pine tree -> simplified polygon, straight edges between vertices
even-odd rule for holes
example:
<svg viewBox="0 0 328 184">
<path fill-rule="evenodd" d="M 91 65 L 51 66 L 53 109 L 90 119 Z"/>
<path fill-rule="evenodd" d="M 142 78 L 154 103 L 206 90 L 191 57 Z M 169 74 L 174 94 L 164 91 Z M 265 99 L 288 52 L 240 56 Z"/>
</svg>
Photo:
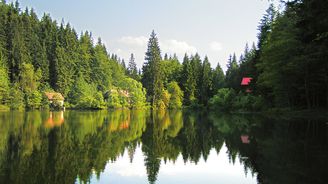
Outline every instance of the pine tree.
<svg viewBox="0 0 328 184">
<path fill-rule="evenodd" d="M 196 53 L 194 57 L 193 55 L 191 58 L 191 62 L 192 72 L 191 72 L 193 75 L 193 80 L 196 81 L 195 92 L 195 99 L 194 103 L 199 103 L 201 98 L 200 96 L 201 96 L 202 78 L 202 61 L 198 53 Z"/>
<path fill-rule="evenodd" d="M 139 79 L 137 66 L 135 62 L 135 58 L 133 53 L 131 53 L 131 54 L 128 65 L 127 72 L 128 70 L 128 75 L 132 78 L 136 80 L 138 80 Z"/>
<path fill-rule="evenodd" d="M 105 92 L 109 87 L 112 81 L 112 72 L 110 66 L 110 62 L 108 58 L 106 49 L 104 45 L 102 44 L 101 39 L 98 39 L 98 42 L 94 49 L 94 54 L 93 61 L 91 65 L 92 71 L 93 71 L 91 75 L 93 83 L 95 83 L 97 87 L 100 91 Z"/>
<path fill-rule="evenodd" d="M 80 59 L 77 65 L 78 65 L 79 70 L 81 71 L 87 82 L 91 82 L 91 65 L 90 67 L 93 57 L 92 59 L 93 50 L 93 46 L 92 42 L 91 33 L 87 32 L 85 32 L 85 33 L 81 35 L 79 43 L 79 57 Z"/>
<path fill-rule="evenodd" d="M 183 64 L 182 75 L 180 84 L 182 87 L 183 92 L 184 90 L 184 104 L 186 105 L 190 105 L 195 103 L 196 97 L 195 99 L 195 94 L 197 82 L 194 76 L 192 64 L 186 53 L 183 60 Z"/>
<path fill-rule="evenodd" d="M 218 63 L 216 68 L 215 69 L 213 73 L 213 80 L 212 78 L 213 84 L 213 90 L 214 94 L 216 94 L 218 90 L 224 87 L 224 82 L 225 78 L 224 73 L 220 65 L 220 63 Z"/>
<path fill-rule="evenodd" d="M 143 75 L 142 82 L 144 86 L 147 90 L 147 93 L 150 99 L 151 103 L 154 108 L 158 107 L 161 102 L 162 98 L 162 93 L 164 89 L 163 80 L 162 82 L 161 65 L 161 59 L 160 50 L 158 42 L 158 39 L 154 31 L 150 34 L 150 38 L 148 42 L 148 47 L 145 58 L 146 62 L 143 67 Z"/>
<path fill-rule="evenodd" d="M 201 81 L 200 96 L 201 104 L 206 105 L 207 105 L 207 103 L 212 94 L 212 71 L 211 66 L 209 62 L 207 55 L 204 59 L 202 66 L 202 69 L 201 73 L 202 77 Z"/>
<path fill-rule="evenodd" d="M 235 89 L 235 90 L 240 88 L 240 76 L 238 74 L 238 67 L 237 59 L 235 54 L 233 54 L 233 56 L 230 55 L 227 66 L 226 77 L 225 81 L 226 87 Z"/>
<path fill-rule="evenodd" d="M 258 47 L 260 51 L 262 47 L 266 43 L 268 36 L 268 35 L 271 31 L 272 27 L 272 25 L 276 17 L 277 13 L 273 4 L 270 4 L 269 8 L 266 11 L 266 13 L 261 20 L 258 29 L 260 32 L 258 35 Z"/>
</svg>

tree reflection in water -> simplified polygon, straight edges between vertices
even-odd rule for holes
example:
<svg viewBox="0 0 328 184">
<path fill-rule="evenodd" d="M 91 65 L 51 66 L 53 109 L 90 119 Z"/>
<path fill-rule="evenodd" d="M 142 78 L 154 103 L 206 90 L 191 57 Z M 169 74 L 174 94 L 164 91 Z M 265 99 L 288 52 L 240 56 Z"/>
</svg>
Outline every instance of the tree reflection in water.
<svg viewBox="0 0 328 184">
<path fill-rule="evenodd" d="M 226 115 L 214 113 L 187 111 L 140 111 L 120 110 L 116 111 L 91 111 L 41 112 L 37 111 L 27 112 L 0 112 L 0 183 L 74 183 L 78 180 L 84 183 L 90 182 L 90 178 L 95 173 L 99 178 L 109 160 L 115 162 L 126 150 L 132 163 L 137 146 L 141 146 L 149 183 L 155 183 L 162 163 L 168 161 L 175 162 L 181 154 L 184 162 L 192 162 L 196 164 L 202 159 L 206 161 L 212 149 L 220 151 L 224 143 L 227 148 L 227 154 L 232 164 L 238 161 L 243 164 L 246 172 L 251 172 L 257 179 L 259 183 L 327 183 L 328 179 L 327 157 L 328 125 L 321 120 L 287 119 L 278 119 L 247 115 Z"/>
</svg>

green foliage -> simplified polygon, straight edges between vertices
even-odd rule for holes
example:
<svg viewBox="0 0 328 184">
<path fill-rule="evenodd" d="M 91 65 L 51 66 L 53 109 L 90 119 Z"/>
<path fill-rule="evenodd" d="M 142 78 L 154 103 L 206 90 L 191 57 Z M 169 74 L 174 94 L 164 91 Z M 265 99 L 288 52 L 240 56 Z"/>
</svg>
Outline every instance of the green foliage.
<svg viewBox="0 0 328 184">
<path fill-rule="evenodd" d="M 9 95 L 9 86 L 10 84 L 7 69 L 6 70 L 4 62 L 1 56 L 1 51 L 0 53 L 0 105 L 7 104 L 7 100 Z"/>
<path fill-rule="evenodd" d="M 134 79 L 138 81 L 139 79 L 140 81 L 140 76 L 138 75 L 138 71 L 137 66 L 135 62 L 135 58 L 133 54 L 131 54 L 131 56 L 129 60 L 127 71 L 128 71 L 128 76 L 129 76 Z"/>
<path fill-rule="evenodd" d="M 94 60 L 92 63 L 92 79 L 97 86 L 97 88 L 101 90 L 103 92 L 107 90 L 110 86 L 112 78 L 112 71 L 110 68 L 110 63 L 106 49 L 104 45 L 102 44 L 100 38 L 94 50 L 95 51 L 94 55 Z"/>
<path fill-rule="evenodd" d="M 235 110 L 252 111 L 258 111 L 265 110 L 266 107 L 264 99 L 260 96 L 256 96 L 248 94 L 239 93 L 234 99 L 233 102 L 233 109 Z"/>
<path fill-rule="evenodd" d="M 30 109 L 36 109 L 41 107 L 42 103 L 42 95 L 41 93 L 37 91 L 34 91 L 30 93 L 26 93 L 25 96 L 26 107 Z"/>
<path fill-rule="evenodd" d="M 143 69 L 143 73 L 142 82 L 147 91 L 147 94 L 149 98 L 149 100 L 154 108 L 158 108 L 159 106 L 163 104 L 162 99 L 163 96 L 162 93 L 164 89 L 163 80 L 163 75 L 161 65 L 161 60 L 160 50 L 159 46 L 158 39 L 154 31 L 153 31 L 150 36 L 148 43 L 148 46 L 145 59 L 147 62 L 144 64 Z"/>
<path fill-rule="evenodd" d="M 146 99 L 146 92 L 141 83 L 131 78 L 124 78 L 119 85 L 121 87 L 117 87 L 110 89 L 112 90 L 108 92 L 108 97 L 107 104 L 108 102 L 108 107 L 113 108 L 131 108 L 135 109 L 144 108 L 147 106 Z"/>
<path fill-rule="evenodd" d="M 16 109 L 20 110 L 24 108 L 25 108 L 24 99 L 24 95 L 23 90 L 22 92 L 19 88 L 19 86 L 16 82 L 15 84 L 13 84 L 10 90 L 10 94 L 9 101 L 11 110 L 12 109 Z"/>
<path fill-rule="evenodd" d="M 212 72 L 211 66 L 209 62 L 208 57 L 206 56 L 202 64 L 201 78 L 200 92 L 200 103 L 204 105 L 207 105 L 208 101 L 212 95 L 213 86 L 212 75 L 213 75 Z"/>
<path fill-rule="evenodd" d="M 146 91 L 143 87 L 141 83 L 133 79 L 129 78 L 125 78 L 124 82 L 126 86 L 125 89 L 126 90 L 129 92 L 129 105 L 130 107 L 135 109 L 138 108 L 143 108 L 147 105 L 146 102 Z"/>
<path fill-rule="evenodd" d="M 241 78 L 238 74 L 239 65 L 238 65 L 236 56 L 235 53 L 232 57 L 231 55 L 228 61 L 226 74 L 225 85 L 226 83 L 225 87 L 232 88 L 235 90 L 239 90 L 240 86 Z"/>
<path fill-rule="evenodd" d="M 77 78 L 69 95 L 69 102 L 72 104 L 77 108 L 81 108 L 100 109 L 105 108 L 105 104 L 103 96 L 100 92 L 97 92 L 96 87 L 94 84 L 90 84 L 85 81 L 85 80 L 81 73 L 78 78 Z"/>
<path fill-rule="evenodd" d="M 224 86 L 224 83 L 225 77 L 224 73 L 219 63 L 218 62 L 217 66 L 213 72 L 213 80 L 212 78 L 213 84 L 213 91 L 216 92 L 221 88 L 225 87 Z"/>
<path fill-rule="evenodd" d="M 326 108 L 328 104 L 328 65 L 325 60 L 328 56 L 327 48 L 328 38 L 326 28 L 328 27 L 327 14 L 324 7 L 328 7 L 327 1 L 321 0 L 304 0 L 302 1 L 291 1 L 284 4 L 285 8 L 279 12 L 271 4 L 261 20 L 259 26 L 258 42 L 250 47 L 246 44 L 245 50 L 238 60 L 235 53 L 229 58 L 225 77 L 219 64 L 213 71 L 207 57 L 203 59 L 197 54 L 189 56 L 186 54 L 181 65 L 175 54 L 169 57 L 166 53 L 162 61 L 158 39 L 154 31 L 150 35 L 142 72 L 137 69 L 135 59 L 132 53 L 127 67 L 123 59 L 114 54 L 109 55 L 100 37 L 95 45 L 91 33 L 87 31 L 78 35 L 70 25 L 63 22 L 59 24 L 46 13 L 40 20 L 33 10 L 21 10 L 18 3 L 7 4 L 1 1 L 0 13 L 0 104 L 18 108 L 25 106 L 29 108 L 39 108 L 39 93 L 47 90 L 59 92 L 66 98 L 68 107 L 89 108 L 104 108 L 108 107 L 123 108 L 137 108 L 147 106 L 145 99 L 145 87 L 147 101 L 155 108 L 168 108 L 173 94 L 167 92 L 170 83 L 176 80 L 183 93 L 183 105 L 196 107 L 207 106 L 210 100 L 217 91 L 224 87 L 233 89 L 237 94 L 241 94 L 246 90 L 239 84 L 244 76 L 254 78 L 248 87 L 253 93 L 249 95 L 236 95 L 235 109 L 244 109 L 252 102 L 268 107 L 311 108 Z M 15 86 L 15 94 L 22 92 L 23 100 L 12 99 L 9 86 Z M 110 94 L 111 89 L 118 89 L 117 93 Z M 41 106 L 46 106 L 46 101 L 41 99 Z M 250 109 L 262 109 L 257 106 Z M 135 81 L 141 81 L 143 86 Z M 135 80 L 126 80 L 130 77 Z M 80 76 L 85 80 L 81 82 Z M 122 96 L 122 91 L 127 94 Z"/>
<path fill-rule="evenodd" d="M 122 108 L 122 106 L 119 96 L 119 92 L 117 91 L 118 90 L 112 89 L 108 97 L 107 106 L 110 108 Z"/>
<path fill-rule="evenodd" d="M 210 99 L 209 104 L 212 109 L 220 110 L 225 111 L 227 111 L 232 110 L 234 98 L 236 95 L 235 91 L 232 89 L 226 88 L 222 88 L 218 90 L 217 94 L 213 96 L 214 97 Z"/>
<path fill-rule="evenodd" d="M 75 30 L 70 25 L 63 22 L 59 24 L 46 14 L 39 20 L 33 9 L 29 10 L 21 11 L 19 5 L 7 4 L 1 1 L 0 12 L 0 74 L 0 104 L 10 104 L 11 101 L 16 103 L 11 105 L 15 108 L 22 107 L 23 105 L 17 105 L 16 101 L 7 95 L 10 86 L 17 82 L 16 90 L 23 92 L 23 104 L 28 108 L 39 108 L 40 92 L 49 91 L 60 92 L 66 99 L 65 103 L 68 107 L 81 108 L 106 108 L 103 95 L 115 86 L 121 88 L 126 76 L 126 68 L 122 65 L 123 61 L 114 54 L 110 57 L 104 45 L 99 37 L 97 44 L 94 43 L 91 33 L 87 31 L 78 36 Z M 125 106 L 144 106 L 143 88 L 138 84 L 134 90 L 133 100 L 122 98 L 119 99 L 121 104 Z M 139 80 L 139 76 L 136 66 L 133 62 L 133 72 L 129 76 Z M 40 101 L 43 107 L 48 105 L 46 98 Z M 82 74 L 84 82 L 78 79 Z"/>
<path fill-rule="evenodd" d="M 183 92 L 184 90 L 184 103 L 185 105 L 189 105 L 195 102 L 196 100 L 195 94 L 196 88 L 196 80 L 193 74 L 193 68 L 190 60 L 188 56 L 186 55 L 185 54 L 183 61 L 182 65 L 183 65 L 182 75 L 180 84 L 182 87 Z"/>
<path fill-rule="evenodd" d="M 179 81 L 182 73 L 182 66 L 178 60 L 178 59 L 174 57 L 175 58 L 167 58 L 167 59 L 162 61 L 161 64 L 161 68 L 163 76 L 163 80 L 164 86 L 168 86 L 169 83 L 173 81 Z"/>
<path fill-rule="evenodd" d="M 34 68 L 32 64 L 23 63 L 20 75 L 20 85 L 22 89 L 25 93 L 31 93 L 37 90 L 39 85 L 39 80 L 41 76 L 41 72 L 40 70 L 34 71 Z"/>
<path fill-rule="evenodd" d="M 169 108 L 172 109 L 178 109 L 182 107 L 183 103 L 183 92 L 180 88 L 177 82 L 173 81 L 168 84 L 168 91 L 170 94 Z"/>
</svg>

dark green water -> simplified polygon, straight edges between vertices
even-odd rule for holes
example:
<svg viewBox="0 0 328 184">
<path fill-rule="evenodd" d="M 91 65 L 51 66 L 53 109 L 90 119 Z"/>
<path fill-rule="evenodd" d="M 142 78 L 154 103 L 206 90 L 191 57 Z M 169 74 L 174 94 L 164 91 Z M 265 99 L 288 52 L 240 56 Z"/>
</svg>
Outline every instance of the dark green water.
<svg viewBox="0 0 328 184">
<path fill-rule="evenodd" d="M 194 112 L 170 111 L 151 113 L 147 111 L 90 111 L 80 112 L 76 111 L 56 112 L 36 112 L 0 112 L 0 183 L 60 183 L 164 183 L 202 183 L 206 184 L 217 183 L 260 183 L 267 184 L 275 183 L 279 184 L 290 183 L 300 184 L 307 183 L 328 183 L 328 122 L 323 120 L 269 118 L 251 115 L 225 115 L 207 112 Z"/>
</svg>

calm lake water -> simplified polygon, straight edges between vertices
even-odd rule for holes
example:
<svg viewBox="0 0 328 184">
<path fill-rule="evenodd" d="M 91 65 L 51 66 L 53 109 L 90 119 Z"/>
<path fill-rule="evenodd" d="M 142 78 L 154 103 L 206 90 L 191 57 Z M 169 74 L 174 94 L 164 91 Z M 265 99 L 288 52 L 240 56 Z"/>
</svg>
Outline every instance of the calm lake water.
<svg viewBox="0 0 328 184">
<path fill-rule="evenodd" d="M 230 115 L 207 112 L 181 111 L 165 111 L 152 113 L 148 111 L 121 111 L 103 111 L 29 112 L 0 112 L 0 183 L 96 183 L 146 184 L 150 183 L 167 184 L 176 183 L 181 184 L 202 183 L 206 184 L 223 183 L 249 184 L 254 183 L 300 184 L 305 183 L 328 183 L 328 124 L 326 120 L 315 119 L 270 118 L 252 115 Z"/>
</svg>

